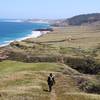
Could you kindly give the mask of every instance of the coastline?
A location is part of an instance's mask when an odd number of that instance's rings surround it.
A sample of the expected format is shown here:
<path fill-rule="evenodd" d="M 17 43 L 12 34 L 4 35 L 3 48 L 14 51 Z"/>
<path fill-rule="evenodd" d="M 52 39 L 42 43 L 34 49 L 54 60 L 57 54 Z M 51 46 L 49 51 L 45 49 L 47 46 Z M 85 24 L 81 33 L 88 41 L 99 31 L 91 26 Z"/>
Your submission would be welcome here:
<path fill-rule="evenodd" d="M 18 42 L 31 38 L 37 38 L 43 35 L 48 33 L 49 32 L 51 31 L 47 30 L 43 30 L 43 31 L 39 29 L 40 30 L 34 30 L 31 32 L 32 33 L 25 36 L 26 37 L 19 38 L 15 40 L 5 41 L 5 43 L 0 45 L 0 47 L 4 47 L 9 45 L 11 43 L 15 41 L 20 41 Z"/>

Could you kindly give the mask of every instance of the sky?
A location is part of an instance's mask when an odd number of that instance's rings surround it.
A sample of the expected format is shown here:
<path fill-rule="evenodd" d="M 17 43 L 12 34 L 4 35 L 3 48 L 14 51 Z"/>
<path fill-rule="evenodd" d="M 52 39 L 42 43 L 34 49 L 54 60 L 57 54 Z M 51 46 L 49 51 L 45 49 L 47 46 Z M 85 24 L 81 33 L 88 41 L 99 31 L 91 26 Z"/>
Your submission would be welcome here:
<path fill-rule="evenodd" d="M 0 0 L 0 18 L 8 18 L 13 19 L 11 18 L 16 19 L 16 18 L 25 19 L 34 18 L 51 19 L 56 19 L 67 18 L 77 15 L 81 14 L 94 13 L 100 13 L 100 0 Z"/>

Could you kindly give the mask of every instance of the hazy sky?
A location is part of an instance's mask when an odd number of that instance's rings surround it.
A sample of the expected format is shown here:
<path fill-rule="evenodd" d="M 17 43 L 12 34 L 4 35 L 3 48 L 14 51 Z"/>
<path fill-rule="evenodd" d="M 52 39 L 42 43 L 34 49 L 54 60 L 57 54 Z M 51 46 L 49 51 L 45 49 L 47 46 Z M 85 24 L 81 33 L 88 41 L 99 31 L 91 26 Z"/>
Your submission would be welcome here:
<path fill-rule="evenodd" d="M 60 18 L 67 18 L 72 16 L 75 15 L 87 13 L 100 13 L 100 0 L 0 0 L 0 18 L 55 18 L 53 19 Z"/>

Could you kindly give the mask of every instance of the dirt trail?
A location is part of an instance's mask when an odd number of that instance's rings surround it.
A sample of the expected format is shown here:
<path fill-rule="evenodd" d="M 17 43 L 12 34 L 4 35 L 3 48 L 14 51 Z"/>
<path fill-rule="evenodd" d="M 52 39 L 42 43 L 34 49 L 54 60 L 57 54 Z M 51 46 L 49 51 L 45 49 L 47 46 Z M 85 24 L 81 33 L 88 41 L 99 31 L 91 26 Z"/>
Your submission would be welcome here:
<path fill-rule="evenodd" d="M 51 99 L 49 100 L 57 100 L 57 98 L 55 90 L 53 89 L 51 93 Z"/>

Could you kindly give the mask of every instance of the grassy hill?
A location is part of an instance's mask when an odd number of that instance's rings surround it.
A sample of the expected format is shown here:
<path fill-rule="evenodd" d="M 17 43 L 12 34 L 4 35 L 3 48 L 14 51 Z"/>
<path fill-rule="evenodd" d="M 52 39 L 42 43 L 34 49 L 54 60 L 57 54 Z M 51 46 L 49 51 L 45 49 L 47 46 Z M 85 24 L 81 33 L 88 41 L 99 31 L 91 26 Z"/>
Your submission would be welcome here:
<path fill-rule="evenodd" d="M 99 100 L 100 98 L 100 44 L 100 27 L 98 26 L 71 26 L 67 27 L 64 27 L 54 28 L 54 31 L 44 35 L 35 39 L 31 38 L 20 42 L 14 42 L 10 44 L 10 45 L 0 49 L 0 53 L 4 52 L 3 53 L 8 56 L 8 59 L 0 62 L 0 100 Z M 50 72 L 51 72 L 55 75 L 56 83 L 51 93 L 48 92 L 47 82 L 47 78 Z"/>
<path fill-rule="evenodd" d="M 100 96 L 95 94 L 87 94 L 79 89 L 79 87 L 77 84 L 77 79 L 80 79 L 85 77 L 86 76 L 79 73 L 74 70 L 69 70 L 68 69 L 68 66 L 64 65 L 65 64 L 53 63 L 24 63 L 15 61 L 11 61 L 7 60 L 0 63 L 0 100 L 67 100 L 65 99 L 70 100 L 99 100 L 100 98 Z M 47 83 L 47 76 L 48 76 L 51 71 L 55 76 L 56 81 L 56 85 L 54 87 L 52 92 L 50 93 L 46 90 L 48 90 Z M 88 78 L 93 80 L 94 79 L 93 76 L 89 76 L 88 74 Z M 69 72 L 67 74 L 66 69 Z"/>
<path fill-rule="evenodd" d="M 100 23 L 100 13 L 93 13 L 91 14 L 86 14 L 75 16 L 66 20 L 67 22 L 68 20 L 68 24 L 71 25 L 76 25 L 89 24 L 96 22 L 98 22 L 99 21 Z"/>
<path fill-rule="evenodd" d="M 87 25 L 92 25 L 90 24 L 95 25 L 100 25 L 100 13 L 93 13 L 89 14 L 83 14 L 71 17 L 71 18 L 64 19 L 55 21 L 52 23 L 50 23 L 54 26 L 70 26 L 68 25 L 74 26 Z"/>

